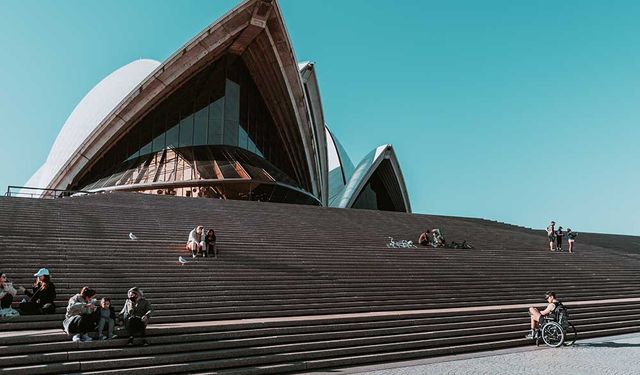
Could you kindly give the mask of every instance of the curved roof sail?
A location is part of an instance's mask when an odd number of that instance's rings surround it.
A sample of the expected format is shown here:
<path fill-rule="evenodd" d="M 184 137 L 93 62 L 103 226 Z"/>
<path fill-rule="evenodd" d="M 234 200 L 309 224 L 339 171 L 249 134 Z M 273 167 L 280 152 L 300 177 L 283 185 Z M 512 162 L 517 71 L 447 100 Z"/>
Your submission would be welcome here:
<path fill-rule="evenodd" d="M 354 172 L 342 191 L 331 200 L 330 205 L 334 207 L 347 208 L 363 208 L 407 212 L 411 212 L 410 202 L 398 160 L 392 145 L 388 144 L 377 147 L 365 156 L 355 168 Z"/>

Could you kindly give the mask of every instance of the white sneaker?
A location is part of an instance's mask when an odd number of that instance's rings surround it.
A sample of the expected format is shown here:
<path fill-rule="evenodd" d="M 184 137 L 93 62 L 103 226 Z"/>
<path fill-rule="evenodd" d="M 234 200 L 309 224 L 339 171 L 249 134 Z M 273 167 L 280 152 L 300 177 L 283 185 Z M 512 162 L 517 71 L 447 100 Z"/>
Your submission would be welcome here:
<path fill-rule="evenodd" d="M 82 335 L 81 339 L 83 340 L 81 341 L 87 342 L 91 342 L 92 340 L 93 339 L 89 336 L 85 334 L 86 335 Z"/>
<path fill-rule="evenodd" d="M 196 254 L 192 254 L 192 257 L 195 258 L 196 258 Z"/>
<path fill-rule="evenodd" d="M 80 342 L 81 340 L 81 335 L 79 334 L 77 334 L 73 336 L 72 341 L 75 342 Z"/>

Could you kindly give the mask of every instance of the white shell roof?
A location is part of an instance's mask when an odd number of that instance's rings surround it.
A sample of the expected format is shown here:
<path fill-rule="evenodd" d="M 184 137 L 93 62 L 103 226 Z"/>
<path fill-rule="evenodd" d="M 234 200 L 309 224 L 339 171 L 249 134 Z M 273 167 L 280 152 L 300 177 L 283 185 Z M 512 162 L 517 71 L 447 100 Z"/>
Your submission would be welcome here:
<path fill-rule="evenodd" d="M 130 63 L 116 70 L 101 81 L 94 87 L 87 94 L 79 103 L 67 119 L 56 139 L 45 162 L 25 185 L 31 187 L 46 187 L 53 178 L 94 130 L 116 107 L 125 97 L 160 65 L 158 61 L 147 59 L 141 59 Z"/>

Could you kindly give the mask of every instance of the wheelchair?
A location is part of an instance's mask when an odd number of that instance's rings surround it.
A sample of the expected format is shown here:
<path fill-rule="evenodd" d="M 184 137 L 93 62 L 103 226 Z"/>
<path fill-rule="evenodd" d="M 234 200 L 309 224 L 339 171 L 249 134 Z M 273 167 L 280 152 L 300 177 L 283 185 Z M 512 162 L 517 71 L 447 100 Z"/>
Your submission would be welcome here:
<path fill-rule="evenodd" d="M 567 346 L 573 345 L 577 339 L 577 332 L 574 325 L 568 321 L 567 317 L 554 318 L 556 317 L 543 316 L 538 323 L 538 327 L 535 340 L 536 342 L 536 346 L 539 346 L 541 340 L 548 346 L 554 348 L 564 345 Z"/>

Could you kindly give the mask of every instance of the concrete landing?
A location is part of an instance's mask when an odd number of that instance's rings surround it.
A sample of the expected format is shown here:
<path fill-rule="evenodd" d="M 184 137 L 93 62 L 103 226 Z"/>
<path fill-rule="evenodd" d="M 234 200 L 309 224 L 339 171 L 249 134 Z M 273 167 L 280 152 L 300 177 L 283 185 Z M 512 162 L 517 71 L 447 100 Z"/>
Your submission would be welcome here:
<path fill-rule="evenodd" d="M 616 375 L 636 375 L 640 373 L 640 333 L 596 338 L 576 342 L 573 346 L 554 349 L 542 346 L 538 347 L 533 346 L 426 359 L 413 361 L 390 363 L 374 366 L 357 367 L 310 373 L 316 375 L 333 374 L 384 375 L 475 375 L 482 374 L 527 375 L 546 375 L 554 373 L 561 369 L 561 373 L 567 375 L 599 374 Z"/>

